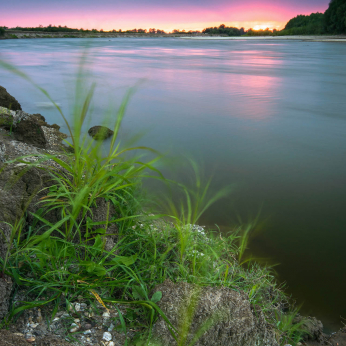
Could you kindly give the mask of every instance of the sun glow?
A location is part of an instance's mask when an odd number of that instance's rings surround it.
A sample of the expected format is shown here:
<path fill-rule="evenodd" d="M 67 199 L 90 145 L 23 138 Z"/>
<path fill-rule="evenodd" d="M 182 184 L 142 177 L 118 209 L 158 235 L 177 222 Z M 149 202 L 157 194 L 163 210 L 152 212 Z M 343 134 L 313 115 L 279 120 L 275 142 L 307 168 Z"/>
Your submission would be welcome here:
<path fill-rule="evenodd" d="M 258 24 L 253 27 L 254 30 L 264 30 L 268 28 L 268 29 L 272 30 L 273 28 L 271 24 L 267 23 L 263 24 Z"/>

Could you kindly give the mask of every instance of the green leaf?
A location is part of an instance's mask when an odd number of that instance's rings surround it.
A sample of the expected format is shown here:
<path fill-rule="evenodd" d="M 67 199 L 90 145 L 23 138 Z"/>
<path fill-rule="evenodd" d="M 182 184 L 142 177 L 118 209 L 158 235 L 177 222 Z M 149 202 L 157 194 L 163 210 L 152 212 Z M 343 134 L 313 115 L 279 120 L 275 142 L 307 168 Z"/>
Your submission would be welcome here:
<path fill-rule="evenodd" d="M 138 256 L 137 254 L 127 257 L 123 256 L 118 256 L 117 259 L 126 266 L 129 266 L 133 264 L 136 260 Z"/>
<path fill-rule="evenodd" d="M 86 265 L 86 269 L 88 273 L 92 273 L 95 269 L 96 267 L 96 263 L 92 262 L 88 262 L 84 265 Z"/>
<path fill-rule="evenodd" d="M 132 289 L 132 293 L 134 298 L 137 299 L 142 300 L 146 300 L 146 294 L 144 290 L 141 286 L 133 286 Z"/>
<path fill-rule="evenodd" d="M 101 277 L 99 276 L 105 276 L 107 272 L 105 268 L 103 266 L 99 265 L 98 264 L 94 270 L 94 272 L 97 276 Z"/>
<path fill-rule="evenodd" d="M 89 232 L 93 234 L 95 233 L 104 234 L 106 233 L 106 230 L 103 228 L 99 228 L 95 230 L 96 231 Z"/>
<path fill-rule="evenodd" d="M 93 246 L 93 248 L 98 249 L 102 249 L 103 245 L 103 241 L 100 235 L 97 235 L 95 238 L 95 242 Z"/>
<path fill-rule="evenodd" d="M 160 301 L 162 297 L 162 292 L 160 291 L 158 291 L 154 293 L 151 299 L 152 302 L 156 303 Z"/>

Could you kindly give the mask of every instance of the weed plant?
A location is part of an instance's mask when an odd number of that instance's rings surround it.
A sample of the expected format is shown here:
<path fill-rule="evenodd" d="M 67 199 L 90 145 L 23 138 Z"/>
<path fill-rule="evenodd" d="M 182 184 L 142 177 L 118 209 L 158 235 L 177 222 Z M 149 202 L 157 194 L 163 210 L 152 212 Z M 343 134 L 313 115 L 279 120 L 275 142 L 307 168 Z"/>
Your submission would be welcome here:
<path fill-rule="evenodd" d="M 151 296 L 152 288 L 168 279 L 177 282 L 183 281 L 201 286 L 224 286 L 247 294 L 252 305 L 260 307 L 268 321 L 278 330 L 278 342 L 296 342 L 300 339 L 299 328 L 282 311 L 286 308 L 287 298 L 277 283 L 271 269 L 251 261 L 243 262 L 242 258 L 246 248 L 251 225 L 240 225 L 239 229 L 227 235 L 221 235 L 219 230 L 208 230 L 196 224 L 206 209 L 219 199 L 230 193 L 230 187 L 210 195 L 210 180 L 204 183 L 201 179 L 196 164 L 192 162 L 195 175 L 195 187 L 189 188 L 175 183 L 174 188 L 179 189 L 184 198 L 176 203 L 169 199 L 165 202 L 167 207 L 165 215 L 146 213 L 141 196 L 141 180 L 149 176 L 164 180 L 155 167 L 159 154 L 146 147 L 122 147 L 118 137 L 123 117 L 133 89 L 126 94 L 117 113 L 108 152 L 104 154 L 101 142 L 88 139 L 83 133 L 83 126 L 87 118 L 95 86 L 91 85 L 87 91 L 83 90 L 82 68 L 79 73 L 72 123 L 68 122 L 66 116 L 46 91 L 36 85 L 24 74 L 3 61 L 1 65 L 31 82 L 49 98 L 65 121 L 71 139 L 69 143 L 73 153 L 42 154 L 36 163 L 27 163 L 25 156 L 20 159 L 22 163 L 48 170 L 52 180 L 51 185 L 40 202 L 40 207 L 34 215 L 34 223 L 26 225 L 25 216 L 14 225 L 11 240 L 12 248 L 0 263 L 3 273 L 12 276 L 18 287 L 25 287 L 33 299 L 13 306 L 7 321 L 26 309 L 49 304 L 54 306 L 51 319 L 64 303 L 67 307 L 79 297 L 83 297 L 91 305 L 99 304 L 107 308 L 111 306 L 119 311 L 118 326 L 124 332 L 130 328 L 137 330 L 136 343 L 145 343 L 150 340 L 152 327 L 158 317 L 164 318 L 179 346 L 185 345 L 186 337 L 193 314 L 193 306 L 182 329 L 177 331 L 170 323 L 157 304 L 161 298 L 160 291 Z M 105 201 L 107 208 L 105 220 L 98 222 L 93 220 L 99 201 Z M 117 240 L 111 250 L 105 246 L 108 236 L 115 236 Z M 140 152 L 150 152 L 152 159 L 145 161 Z M 126 306 L 126 314 L 120 307 Z M 58 216 L 52 221 L 51 214 Z M 193 342 L 197 342 L 197 335 Z M 108 113 L 114 115 L 112 110 Z"/>

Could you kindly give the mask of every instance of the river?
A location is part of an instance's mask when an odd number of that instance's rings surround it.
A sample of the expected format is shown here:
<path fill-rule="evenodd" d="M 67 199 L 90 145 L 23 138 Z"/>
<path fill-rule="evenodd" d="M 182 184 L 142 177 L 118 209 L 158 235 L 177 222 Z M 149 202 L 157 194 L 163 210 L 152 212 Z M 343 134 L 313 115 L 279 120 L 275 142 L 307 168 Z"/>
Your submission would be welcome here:
<path fill-rule="evenodd" d="M 170 158 L 188 155 L 202 162 L 203 171 L 207 177 L 213 174 L 215 188 L 234 184 L 234 191 L 229 198 L 221 200 L 204 217 L 202 222 L 209 225 L 217 224 L 225 232 L 239 219 L 251 220 L 260 212 L 258 229 L 250 244 L 253 254 L 279 264 L 275 267 L 279 280 L 286 282 L 288 292 L 303 306 L 302 311 L 323 320 L 327 329 L 334 330 L 339 326 L 341 316 L 346 318 L 346 210 L 346 43 L 275 40 L 186 40 L 178 38 L 111 38 L 89 40 L 83 39 L 29 39 L 0 41 L 0 58 L 11 62 L 49 92 L 67 113 L 72 103 L 76 74 L 82 53 L 87 49 L 85 71 L 90 72 L 97 85 L 91 125 L 99 124 L 103 112 L 112 104 L 119 105 L 121 98 L 129 87 L 137 85 L 136 91 L 130 102 L 121 135 L 126 139 L 141 131 L 140 143 L 167 153 Z M 49 123 L 63 124 L 56 111 L 49 106 L 48 100 L 27 82 L 0 68 L 0 84 L 19 100 L 25 112 L 43 114 Z M 178 177 L 184 178 L 184 166 L 177 170 Z"/>

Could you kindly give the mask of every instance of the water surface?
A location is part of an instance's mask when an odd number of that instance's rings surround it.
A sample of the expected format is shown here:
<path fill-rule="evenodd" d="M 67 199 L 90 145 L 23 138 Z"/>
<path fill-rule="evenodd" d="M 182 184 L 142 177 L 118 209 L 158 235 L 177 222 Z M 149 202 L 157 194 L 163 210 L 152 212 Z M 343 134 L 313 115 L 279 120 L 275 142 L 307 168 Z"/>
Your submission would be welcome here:
<path fill-rule="evenodd" d="M 217 224 L 225 229 L 233 224 L 239 215 L 244 219 L 253 217 L 261 209 L 262 231 L 254 237 L 251 246 L 256 255 L 271 258 L 274 263 L 281 263 L 276 269 L 280 280 L 287 282 L 288 290 L 303 306 L 304 312 L 322 319 L 326 326 L 335 330 L 339 326 L 340 316 L 346 318 L 346 278 L 345 274 L 346 254 L 346 211 L 346 43 L 285 41 L 241 40 L 236 41 L 120 38 L 116 39 L 99 39 L 89 42 L 83 39 L 66 39 L 12 40 L 0 41 L 0 57 L 14 63 L 50 92 L 66 112 L 71 104 L 75 76 L 83 49 L 89 45 L 86 67 L 93 73 L 98 86 L 91 125 L 99 123 L 102 113 L 112 102 L 118 104 L 128 87 L 142 81 L 129 106 L 122 133 L 125 138 L 139 131 L 146 132 L 140 142 L 164 152 L 168 151 L 177 156 L 188 154 L 203 160 L 206 177 L 214 172 L 215 185 L 219 187 L 234 183 L 238 187 L 230 198 L 219 202 L 202 220 L 207 224 Z M 26 82 L 0 69 L 0 84 L 19 100 L 24 110 L 31 113 L 42 113 L 49 123 L 62 123 L 57 113 L 42 102 L 48 101 Z M 180 176 L 184 177 L 184 169 L 180 168 Z"/>

